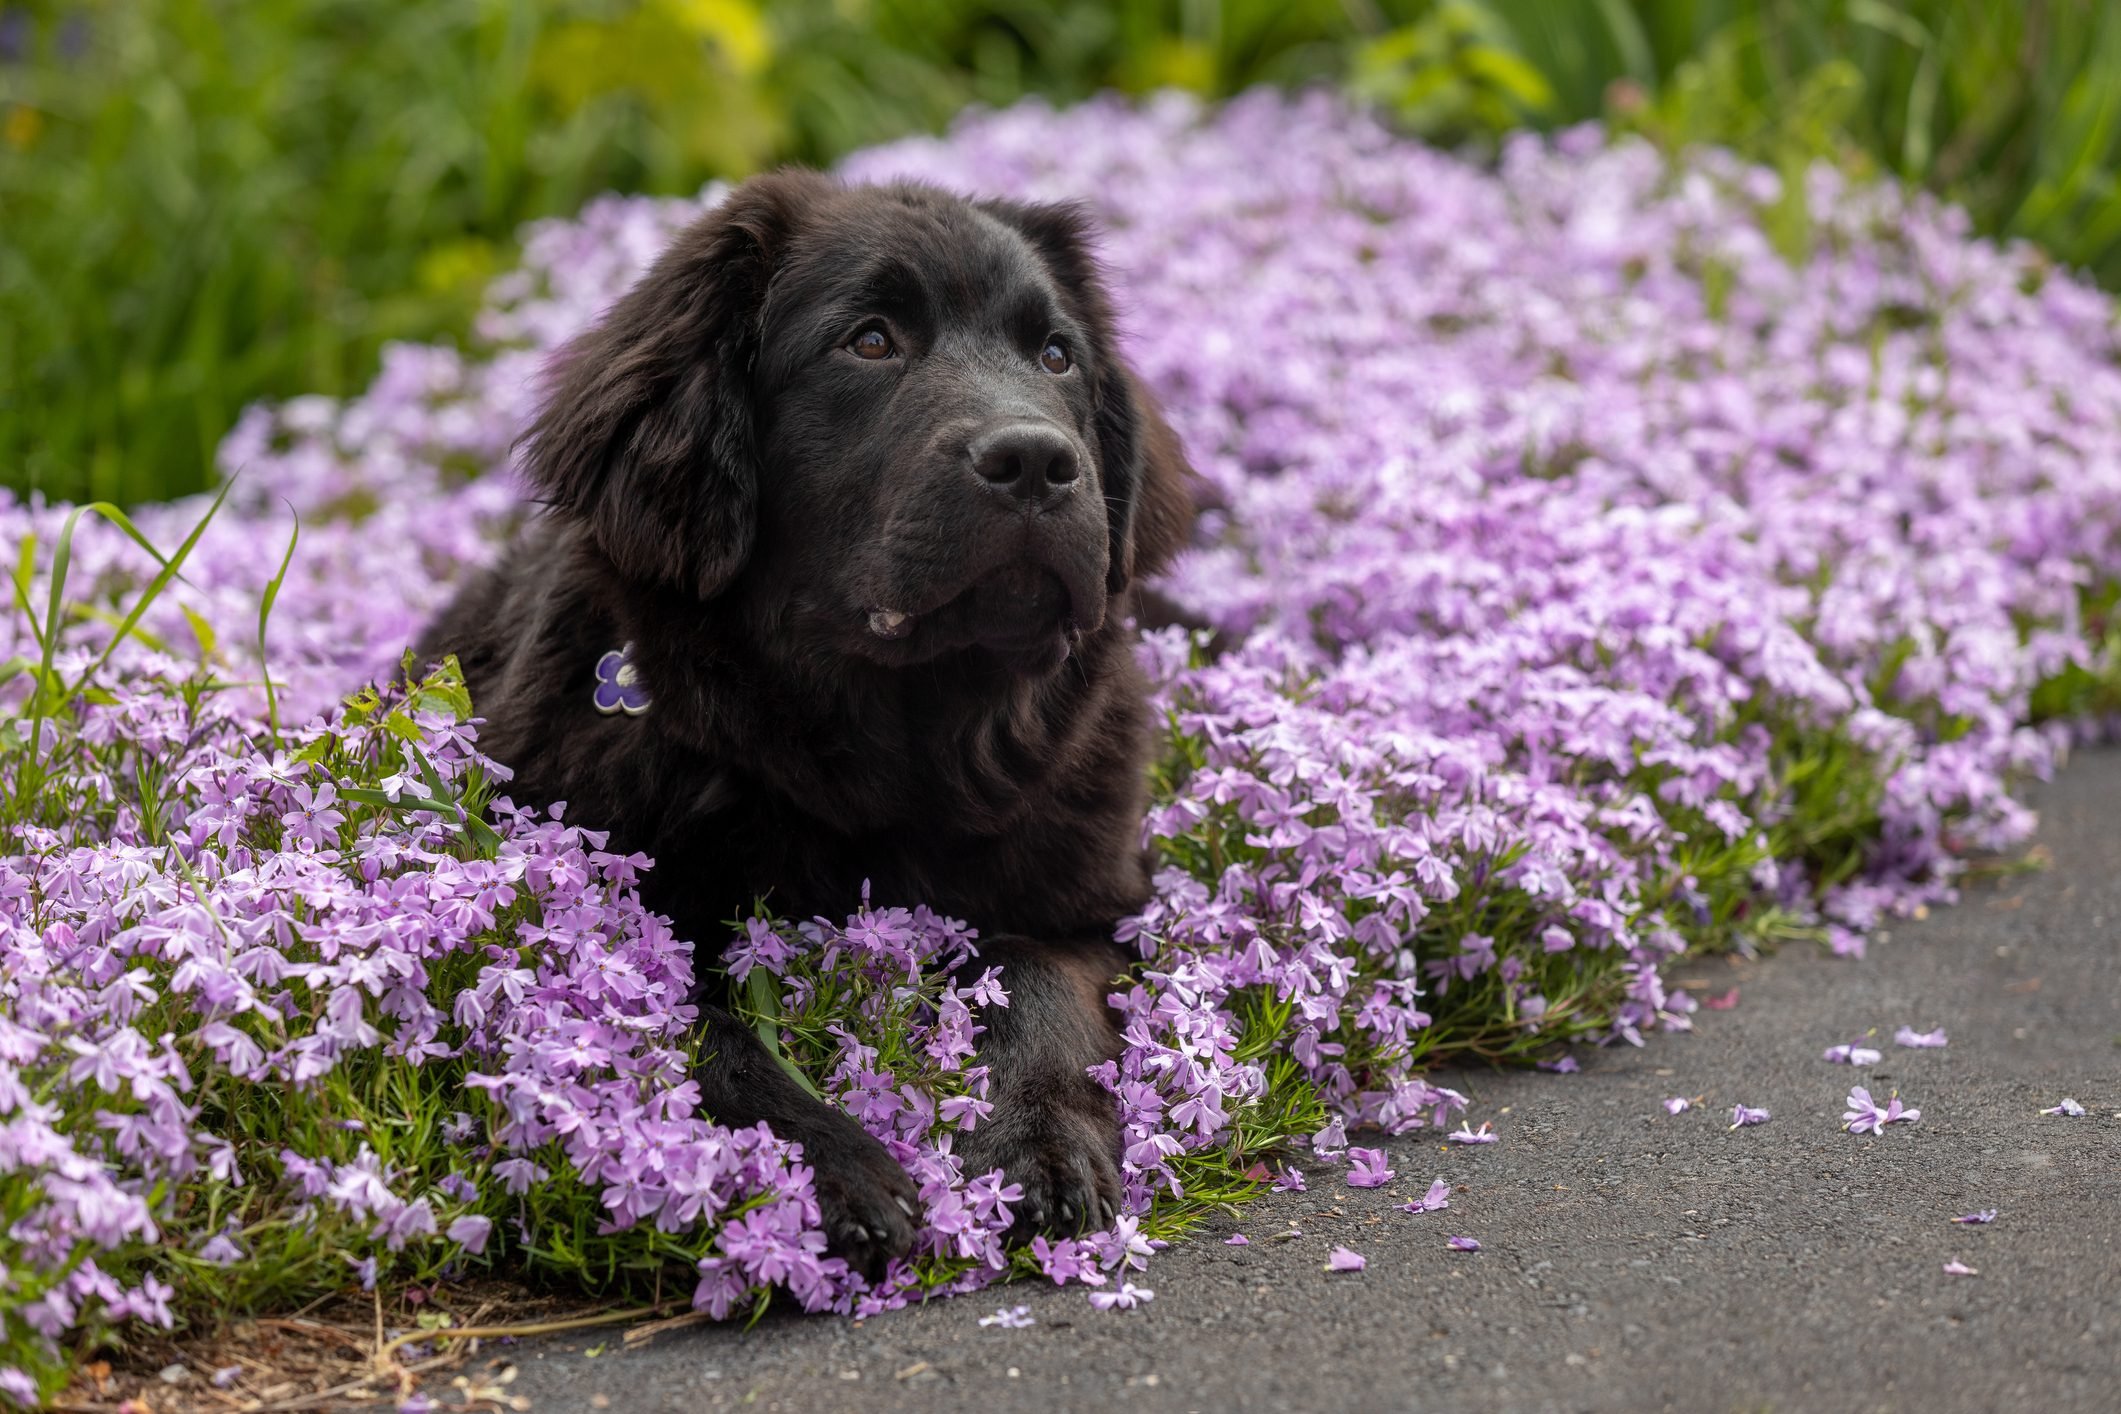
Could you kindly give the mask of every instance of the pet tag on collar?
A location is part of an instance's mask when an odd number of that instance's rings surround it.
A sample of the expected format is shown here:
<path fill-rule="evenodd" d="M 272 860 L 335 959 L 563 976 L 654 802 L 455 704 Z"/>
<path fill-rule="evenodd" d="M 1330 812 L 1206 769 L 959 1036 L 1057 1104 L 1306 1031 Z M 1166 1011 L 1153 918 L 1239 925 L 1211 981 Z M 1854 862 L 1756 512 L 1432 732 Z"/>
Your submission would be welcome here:
<path fill-rule="evenodd" d="M 635 717 L 646 712 L 650 704 L 650 696 L 630 658 L 632 646 L 630 642 L 616 650 L 605 652 L 594 667 L 597 683 L 592 699 L 596 709 L 606 715 L 621 713 Z"/>

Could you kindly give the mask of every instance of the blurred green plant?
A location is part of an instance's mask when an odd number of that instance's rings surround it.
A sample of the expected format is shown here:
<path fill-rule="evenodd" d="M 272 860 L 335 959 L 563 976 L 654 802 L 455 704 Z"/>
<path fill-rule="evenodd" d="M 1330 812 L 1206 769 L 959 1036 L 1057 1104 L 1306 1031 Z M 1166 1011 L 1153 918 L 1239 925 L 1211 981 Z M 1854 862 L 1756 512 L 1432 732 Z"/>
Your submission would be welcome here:
<path fill-rule="evenodd" d="M 1406 129 L 1433 140 L 1477 139 L 1528 123 L 1555 109 L 1555 94 L 1541 73 L 1516 52 L 1509 27 L 1494 10 L 1473 0 L 1442 0 L 1428 16 L 1356 46 L 1349 86 L 1354 95 L 1379 105 Z"/>
<path fill-rule="evenodd" d="M 1486 150 L 1504 129 L 1603 118 L 1669 146 L 1723 142 L 1791 173 L 1819 157 L 1924 183 L 1967 205 L 1983 230 L 2035 239 L 2060 260 L 2121 285 L 2121 4 L 2098 0 L 782 0 L 0 0 L 0 467 L 8 485 L 125 503 L 197 489 L 210 480 L 212 448 L 249 400 L 361 386 L 385 340 L 461 336 L 486 278 L 511 260 L 513 232 L 527 218 L 572 210 L 601 189 L 674 193 L 783 160 L 823 162 L 864 143 L 940 126 L 964 105 L 1176 86 L 1218 97 L 1258 83 L 1341 82 L 1425 139 Z M 1783 244 L 1802 250 L 1803 209 L 1794 203 Z"/>
<path fill-rule="evenodd" d="M 646 5 L 546 7 L 506 0 L 80 0 L 5 11 L 0 27 L 0 189 L 0 461 L 11 484 L 123 502 L 197 489 L 208 479 L 213 449 L 242 406 L 258 397 L 348 390 L 367 380 L 382 342 L 461 331 L 522 220 L 574 208 L 602 189 L 692 190 L 707 173 L 746 171 L 778 153 L 782 127 L 757 73 L 769 45 L 758 8 L 738 0 L 654 0 Z"/>
<path fill-rule="evenodd" d="M 1567 113 L 1590 115 L 1593 89 L 1604 90 L 1604 115 L 1671 148 L 1693 142 L 1723 143 L 1788 170 L 1823 157 L 1865 173 L 1889 173 L 1963 203 L 1985 232 L 2028 239 L 2110 287 L 2121 285 L 2121 8 L 2107 0 L 1730 0 L 1608 0 L 1580 7 L 1601 17 L 1596 44 L 1558 21 L 1567 9 L 1525 0 L 1497 0 L 1530 62 L 1554 83 Z"/>

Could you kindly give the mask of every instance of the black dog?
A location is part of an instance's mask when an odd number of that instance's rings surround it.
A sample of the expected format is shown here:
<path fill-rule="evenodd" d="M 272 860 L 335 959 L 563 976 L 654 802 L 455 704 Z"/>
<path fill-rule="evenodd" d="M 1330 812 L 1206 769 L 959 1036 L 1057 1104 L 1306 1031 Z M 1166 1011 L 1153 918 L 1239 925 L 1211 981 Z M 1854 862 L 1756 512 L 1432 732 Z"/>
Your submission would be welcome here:
<path fill-rule="evenodd" d="M 1154 571 L 1189 533 L 1192 477 L 1176 439 L 1115 352 L 1111 312 L 1075 209 L 962 200 L 920 187 L 843 189 L 822 176 L 790 171 L 752 180 L 678 238 L 634 289 L 557 360 L 527 447 L 527 473 L 550 509 L 428 629 L 422 651 L 459 656 L 493 756 L 511 766 L 519 802 L 568 801 L 569 816 L 655 858 L 643 894 L 694 940 L 717 939 L 763 895 L 784 916 L 846 915 L 869 879 L 877 902 L 924 903 L 981 930 L 979 966 L 1001 963 L 1012 1004 L 982 1016 L 996 1111 L 959 1149 L 971 1173 L 999 1166 L 1025 1187 L 1018 1233 L 1104 1221 L 1119 1198 L 1115 1109 L 1084 1071 L 1118 1050 L 1104 992 L 1127 963 L 1113 926 L 1148 897 L 1141 823 L 1148 721 L 1125 620 L 1136 580 Z M 765 1122 L 807 1151 L 835 1251 L 871 1272 L 912 1242 L 915 1191 L 901 1168 L 853 1120 L 806 1095 L 729 1012 L 704 1002 L 703 1107 L 729 1124 Z"/>

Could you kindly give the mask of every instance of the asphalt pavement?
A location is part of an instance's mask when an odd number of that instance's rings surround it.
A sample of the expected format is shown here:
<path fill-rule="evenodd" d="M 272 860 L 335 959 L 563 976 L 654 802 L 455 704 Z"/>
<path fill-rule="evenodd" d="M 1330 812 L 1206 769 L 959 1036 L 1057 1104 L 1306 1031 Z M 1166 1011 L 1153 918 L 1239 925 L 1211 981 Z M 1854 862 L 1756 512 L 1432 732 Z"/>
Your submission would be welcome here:
<path fill-rule="evenodd" d="M 1384 1143 L 1400 1178 L 1383 1190 L 1349 1191 L 1316 1168 L 1310 1193 L 1272 1196 L 1152 1262 L 1153 1303 L 1132 1311 L 1094 1312 L 1080 1289 L 1025 1283 L 866 1321 L 776 1314 L 752 1329 L 696 1326 L 627 1349 L 610 1333 L 516 1347 L 515 1392 L 538 1414 L 560 1411 L 1060 1410 L 1899 1411 L 2121 1411 L 2121 750 L 2084 753 L 2034 799 L 2044 818 L 2035 854 L 2053 867 L 1970 887 L 1960 905 L 1891 928 L 1859 963 L 1796 948 L 1757 962 L 1710 960 L 1677 969 L 1697 996 L 1739 990 L 1735 1007 L 1698 1012 L 1696 1032 L 1584 1055 L 1581 1074 L 1449 1072 L 1502 1137 L 1483 1148 L 1443 1147 L 1431 1131 Z M 1843 1097 L 1854 1082 L 1921 1108 L 1922 1120 L 1872 1137 L 1842 1132 Z M 1824 1062 L 1822 1049 L 1872 1033 L 1882 1061 L 1861 1071 Z M 1412 1216 L 1397 1209 L 1440 1175 L 1452 1185 L 1448 1211 Z M 1025 1329 L 981 1328 L 978 1317 L 1023 1303 L 1038 1324 Z M 1948 1032 L 1944 1049 L 1896 1047 L 1900 1025 Z M 1323 1270 L 1336 1244 L 1365 1255 L 1359 1274 Z M 1769 1122 L 1731 1131 L 1737 1103 L 1769 1109 Z M 2087 1107 L 2081 1119 L 2038 1113 L 2067 1096 Z M 1692 1112 L 1666 1114 L 1670 1096 L 1702 1097 Z M 1988 1208 L 1994 1223 L 1958 1226 L 1951 1218 Z M 1476 1237 L 1479 1252 L 1447 1250 L 1450 1235 Z"/>

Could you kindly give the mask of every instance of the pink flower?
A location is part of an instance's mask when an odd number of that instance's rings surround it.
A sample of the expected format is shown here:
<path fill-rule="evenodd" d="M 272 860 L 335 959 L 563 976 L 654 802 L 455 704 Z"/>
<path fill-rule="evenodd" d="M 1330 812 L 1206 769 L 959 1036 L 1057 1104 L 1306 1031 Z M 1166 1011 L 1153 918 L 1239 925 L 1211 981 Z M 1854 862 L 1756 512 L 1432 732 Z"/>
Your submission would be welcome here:
<path fill-rule="evenodd" d="M 1948 1043 L 1945 1030 L 1940 1028 L 1927 1032 L 1917 1032 L 1912 1027 L 1903 1025 L 1896 1031 L 1894 1039 L 1897 1045 L 1910 1048 L 1944 1048 Z"/>
<path fill-rule="evenodd" d="M 1823 1058 L 1832 1063 L 1866 1066 L 1878 1063 L 1883 1055 L 1877 1050 L 1850 1043 L 1827 1048 Z"/>
<path fill-rule="evenodd" d="M 1474 1131 L 1466 1124 L 1461 1124 L 1460 1128 L 1447 1134 L 1447 1139 L 1451 1142 L 1464 1145 L 1489 1144 L 1497 1142 L 1499 1136 L 1493 1131 L 1491 1122 L 1484 1121 L 1478 1131 Z"/>
<path fill-rule="evenodd" d="M 1956 1276 L 1977 1276 L 1979 1272 L 1955 1259 L 1944 1264 L 1942 1269 L 1944 1273 Z"/>

